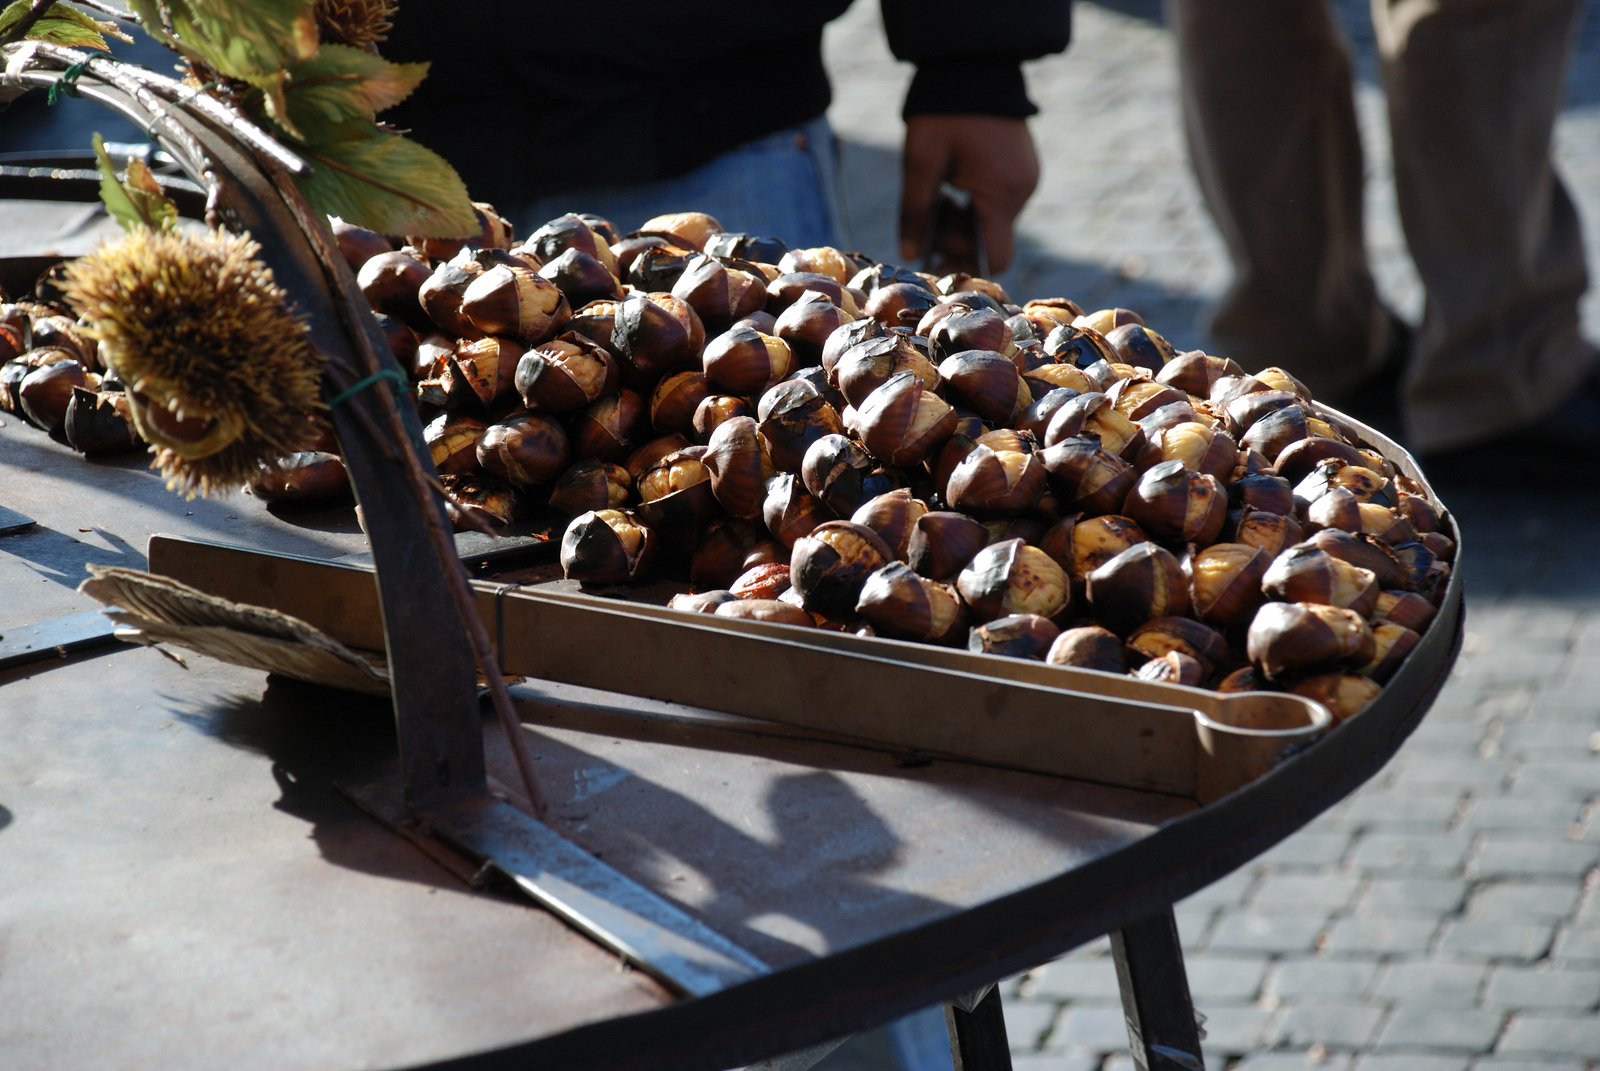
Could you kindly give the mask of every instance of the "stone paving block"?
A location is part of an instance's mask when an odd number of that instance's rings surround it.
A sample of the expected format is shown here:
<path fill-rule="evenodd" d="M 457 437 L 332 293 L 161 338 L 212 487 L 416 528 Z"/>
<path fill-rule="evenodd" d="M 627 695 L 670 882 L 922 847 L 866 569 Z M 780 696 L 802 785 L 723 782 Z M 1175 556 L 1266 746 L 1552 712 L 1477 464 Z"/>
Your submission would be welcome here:
<path fill-rule="evenodd" d="M 1426 717 L 1404 744 L 1405 754 L 1413 749 L 1429 749 L 1439 746 L 1466 748 L 1475 751 L 1480 743 L 1490 734 L 1490 728 L 1475 723 L 1453 722 Z"/>
<path fill-rule="evenodd" d="M 1311 951 L 1327 921 L 1326 915 L 1266 915 L 1235 910 L 1223 912 L 1211 934 L 1208 949 L 1213 952 L 1305 953 Z"/>
<path fill-rule="evenodd" d="M 1590 1015 L 1529 1012 L 1514 1014 L 1495 1051 L 1495 1055 L 1528 1055 L 1532 1054 L 1593 1059 L 1600 1053 L 1600 1017 Z"/>
<path fill-rule="evenodd" d="M 1528 878 L 1541 876 L 1579 878 L 1600 864 L 1600 844 L 1576 842 L 1555 838 L 1494 833 L 1486 835 L 1469 860 L 1468 872 L 1479 877 L 1515 877 Z"/>
<path fill-rule="evenodd" d="M 1347 917 L 1336 920 L 1328 931 L 1322 950 L 1327 954 L 1337 956 L 1384 955 L 1419 955 L 1427 950 L 1440 926 L 1439 919 L 1423 917 Z"/>
<path fill-rule="evenodd" d="M 1541 958 L 1550 947 L 1555 927 L 1549 923 L 1515 923 L 1465 918 L 1446 920 L 1439 941 L 1439 951 L 1444 955 L 1468 959 L 1531 962 Z"/>
<path fill-rule="evenodd" d="M 1354 1002 L 1317 1001 L 1287 1004 L 1278 1010 L 1268 1030 L 1268 1042 L 1275 1047 L 1301 1047 L 1321 1045 L 1340 1050 L 1365 1048 L 1377 1033 L 1385 1015 L 1384 1007 Z"/>
<path fill-rule="evenodd" d="M 1279 873 L 1264 875 L 1247 902 L 1252 910 L 1273 914 L 1328 913 L 1346 908 L 1353 900 L 1360 888 L 1361 878 L 1355 875 Z"/>
<path fill-rule="evenodd" d="M 1178 901 L 1178 907 L 1213 907 L 1234 905 L 1244 899 L 1257 880 L 1257 874 L 1250 868 L 1240 868 Z"/>
<path fill-rule="evenodd" d="M 1319 957 L 1282 958 L 1274 964 L 1266 984 L 1266 993 L 1279 1003 L 1310 997 L 1328 997 L 1358 1000 L 1370 987 L 1379 970 L 1378 962 L 1368 960 L 1338 960 Z"/>
<path fill-rule="evenodd" d="M 1469 1071 L 1470 1058 L 1463 1056 L 1411 1052 L 1401 1053 L 1385 1053 L 1362 1054 L 1355 1059 L 1352 1071 Z"/>
<path fill-rule="evenodd" d="M 1255 1003 L 1228 1004 L 1207 1002 L 1195 1008 L 1204 1018 L 1202 1025 L 1204 1031 L 1203 1046 L 1207 1053 L 1220 1052 L 1237 1055 L 1259 1050 L 1266 1045 L 1266 1033 L 1272 1015 L 1268 1010 Z M 1207 1067 L 1222 1065 L 1212 1063 L 1208 1054 Z"/>
<path fill-rule="evenodd" d="M 1310 1049 L 1303 1051 L 1262 1053 L 1245 1056 L 1237 1065 L 1234 1071 L 1353 1071 L 1353 1057 L 1347 1054 L 1331 1054 L 1319 1049 Z"/>
<path fill-rule="evenodd" d="M 1121 1004 L 1113 1006 L 1091 1005 L 1073 1005 L 1063 1010 L 1046 1039 L 1048 1047 L 1052 1049 L 1086 1048 L 1106 1052 L 1124 1049 L 1128 1046 L 1128 1034 Z M 1015 1040 L 1011 1040 L 1012 1048 L 1026 1048 Z M 1012 1037 L 1008 1024 L 1008 1038 Z"/>
<path fill-rule="evenodd" d="M 1473 832 L 1523 831 L 1562 834 L 1583 816 L 1583 801 L 1564 797 L 1497 796 L 1475 796 L 1468 802 L 1460 820 L 1460 828 Z"/>
<path fill-rule="evenodd" d="M 1386 790 L 1360 793 L 1342 810 L 1341 818 L 1349 826 L 1380 830 L 1398 827 L 1424 826 L 1442 829 L 1454 822 L 1462 805 L 1464 793 L 1459 790 L 1421 792 L 1413 791 Z"/>
<path fill-rule="evenodd" d="M 1468 787 L 1478 791 L 1495 789 L 1507 784 L 1512 770 L 1512 761 L 1506 758 L 1487 757 L 1474 753 L 1459 755 L 1435 755 L 1428 752 L 1421 752 L 1395 760 L 1398 773 L 1395 783 L 1397 790 L 1422 789 L 1433 786 L 1448 788 Z"/>
<path fill-rule="evenodd" d="M 1512 778 L 1511 786 L 1519 795 L 1540 796 L 1560 796 L 1566 798 L 1587 799 L 1600 792 L 1600 758 L 1572 760 L 1537 760 L 1520 763 Z"/>
<path fill-rule="evenodd" d="M 1331 829 L 1327 831 L 1309 826 L 1262 855 L 1257 861 L 1263 868 L 1320 868 L 1337 866 L 1344 858 L 1353 839 L 1353 834 L 1347 830 Z"/>
<path fill-rule="evenodd" d="M 1416 833 L 1369 833 L 1358 841 L 1351 853 L 1351 864 L 1361 870 L 1371 873 L 1397 874 L 1402 873 L 1448 876 L 1459 871 L 1468 852 L 1470 838 L 1467 834 L 1451 833 L 1426 834 Z"/>
<path fill-rule="evenodd" d="M 1356 902 L 1355 912 L 1362 915 L 1413 915 L 1439 918 L 1458 911 L 1467 899 L 1469 885 L 1463 879 L 1405 876 L 1372 878 Z"/>
<path fill-rule="evenodd" d="M 1012 1054 L 1011 1062 L 1013 1071 L 1099 1071 L 1101 1064 L 1100 1053 L 1084 1050 L 1067 1052 Z"/>
<path fill-rule="evenodd" d="M 1557 937 L 1552 954 L 1555 959 L 1568 963 L 1600 963 L 1600 925 L 1564 926 Z"/>
<path fill-rule="evenodd" d="M 1475 1006 L 1489 973 L 1489 967 L 1484 964 L 1416 958 L 1396 960 L 1386 963 L 1373 993 L 1376 997 L 1392 1001 L 1403 1001 L 1409 1004 L 1462 1008 Z"/>
<path fill-rule="evenodd" d="M 1109 957 L 1093 959 L 1074 959 L 1058 960 L 1032 971 L 1022 989 L 1023 998 L 1030 1000 L 1119 1000 L 1119 994 L 1114 961 Z"/>
<path fill-rule="evenodd" d="M 1204 949 L 1214 928 L 1216 918 L 1219 912 L 1215 907 L 1195 907 L 1181 905 L 1173 909 L 1173 914 L 1181 948 L 1186 952 Z"/>
<path fill-rule="evenodd" d="M 1563 967 L 1559 966 L 1524 967 L 1506 965 L 1492 969 L 1484 996 L 1484 1005 L 1492 1007 L 1518 1009 L 1543 1009 L 1590 1010 L 1600 1004 L 1600 968 Z"/>
<path fill-rule="evenodd" d="M 1559 919 L 1569 916 L 1578 902 L 1582 890 L 1575 881 L 1536 880 L 1503 880 L 1487 883 L 1474 889 L 1467 903 L 1466 912 L 1469 917 L 1515 921 L 1535 919 Z"/>
<path fill-rule="evenodd" d="M 1413 1051 L 1473 1055 L 1490 1051 L 1503 1028 L 1505 1015 L 1499 1012 L 1401 1003 L 1394 1007 L 1377 1038 L 1376 1046 L 1379 1051 Z"/>
<path fill-rule="evenodd" d="M 1537 720 L 1507 724 L 1498 737 L 1502 751 L 1514 755 L 1550 749 L 1565 753 L 1546 757 L 1571 760 L 1596 751 L 1594 733 L 1600 729 L 1600 707 L 1594 707 L 1587 713 L 1571 718 L 1552 718 L 1543 710 Z"/>
<path fill-rule="evenodd" d="M 1003 1001 L 1001 1005 L 1009 1047 L 1015 1050 L 1027 1051 L 1037 1047 L 1041 1040 L 1051 1033 L 1058 1019 L 1063 1013 L 1055 1003 L 1020 1000 Z M 1120 1017 L 1120 1004 L 1116 1009 Z"/>
<path fill-rule="evenodd" d="M 1488 1056 L 1471 1061 L 1470 1071 L 1588 1071 L 1594 1066 L 1588 1061 L 1578 1058 L 1532 1057 L 1534 1058 Z"/>
<path fill-rule="evenodd" d="M 1265 955 L 1233 955 L 1201 953 L 1185 956 L 1185 967 L 1189 988 L 1195 1001 L 1210 1003 L 1248 1002 L 1260 997 L 1270 961 Z"/>

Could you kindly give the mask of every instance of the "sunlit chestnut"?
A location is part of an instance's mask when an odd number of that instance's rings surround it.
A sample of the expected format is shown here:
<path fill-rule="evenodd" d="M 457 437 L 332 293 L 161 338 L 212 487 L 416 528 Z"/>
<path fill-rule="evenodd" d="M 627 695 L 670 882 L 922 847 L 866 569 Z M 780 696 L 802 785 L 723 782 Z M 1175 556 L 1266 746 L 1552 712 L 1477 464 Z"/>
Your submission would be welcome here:
<path fill-rule="evenodd" d="M 766 310 L 776 317 L 791 305 L 800 300 L 809 292 L 817 293 L 838 306 L 853 318 L 861 314 L 853 292 L 833 278 L 822 273 L 808 272 L 785 272 L 768 281 L 766 288 Z"/>
<path fill-rule="evenodd" d="M 486 422 L 474 416 L 446 412 L 438 415 L 423 427 L 423 437 L 436 471 L 440 473 L 470 473 L 478 468 L 476 452 L 477 445 L 487 430 Z"/>
<path fill-rule="evenodd" d="M 694 593 L 678 593 L 670 597 L 667 603 L 668 608 L 687 612 L 709 614 L 715 613 L 717 607 L 724 603 L 738 601 L 738 597 L 724 589 L 710 589 Z"/>
<path fill-rule="evenodd" d="M 891 561 L 869 574 L 862 586 L 855 608 L 857 614 L 872 624 L 878 633 L 885 636 L 942 644 L 965 636 L 969 615 L 966 607 L 952 585 L 931 580 L 919 575 L 903 562 Z"/>
<path fill-rule="evenodd" d="M 446 513 L 456 531 L 476 531 L 494 535 L 517 518 L 518 501 L 515 489 L 505 482 L 481 473 L 453 473 L 439 475 L 439 486 L 443 494 Z"/>
<path fill-rule="evenodd" d="M 620 508 L 628 502 L 633 492 L 633 481 L 627 470 L 620 464 L 595 458 L 586 458 L 573 463 L 556 480 L 551 490 L 549 501 L 551 507 L 570 517 L 593 510 Z"/>
<path fill-rule="evenodd" d="M 430 267 L 418 257 L 400 250 L 391 250 L 368 258 L 356 272 L 357 284 L 372 311 L 384 313 L 400 319 L 419 332 L 431 330 L 433 325 L 418 299 L 419 290 L 432 274 Z"/>
<path fill-rule="evenodd" d="M 598 300 L 618 300 L 624 295 L 625 289 L 611 267 L 591 253 L 577 248 L 570 248 L 561 252 L 538 269 L 538 274 L 556 285 L 573 309 Z"/>
<path fill-rule="evenodd" d="M 857 344 L 841 355 L 834 366 L 833 380 L 850 405 L 860 406 L 871 392 L 896 372 L 911 371 L 928 389 L 937 389 L 941 381 L 937 366 L 903 334 L 889 333 Z"/>
<path fill-rule="evenodd" d="M 657 535 L 631 510 L 603 509 L 583 513 L 573 518 L 565 529 L 558 558 L 566 579 L 596 585 L 628 583 L 646 576 L 657 554 Z"/>
<path fill-rule="evenodd" d="M 1032 402 L 1032 395 L 1015 364 L 1004 354 L 991 350 L 964 350 L 945 357 L 937 367 L 943 384 L 942 389 L 954 403 L 972 410 L 988 422 L 1009 422 Z"/>
<path fill-rule="evenodd" d="M 1047 427 L 1043 441 L 1047 447 L 1068 438 L 1084 435 L 1097 435 L 1104 449 L 1130 462 L 1138 459 L 1147 442 L 1143 429 L 1114 408 L 1104 392 L 1093 391 L 1080 394 L 1064 403 L 1053 415 Z"/>
<path fill-rule="evenodd" d="M 1060 630 L 1054 622 L 1037 614 L 1028 613 L 1008 615 L 973 626 L 967 634 L 967 649 L 973 652 L 1036 660 L 1043 660 L 1060 634 Z"/>
<path fill-rule="evenodd" d="M 747 400 L 741 396 L 717 393 L 711 393 L 699 401 L 691 418 L 691 425 L 695 437 L 707 442 L 718 426 L 731 419 L 752 416 L 752 408 Z"/>
<path fill-rule="evenodd" d="M 1393 621 L 1379 621 L 1372 625 L 1374 640 L 1374 654 L 1369 661 L 1358 668 L 1360 672 L 1380 682 L 1387 682 L 1420 642 L 1421 637 L 1417 632 Z"/>
<path fill-rule="evenodd" d="M 1048 475 L 1049 485 L 1061 500 L 1090 515 L 1118 512 L 1138 480 L 1138 473 L 1128 462 L 1102 448 L 1096 436 L 1079 436 L 1061 440 L 1043 450 L 1038 456 Z"/>
<path fill-rule="evenodd" d="M 1021 372 L 1023 378 L 1035 400 L 1061 387 L 1076 393 L 1092 393 L 1098 389 L 1094 381 L 1081 369 L 1066 363 L 1047 363 L 1033 364 Z"/>
<path fill-rule="evenodd" d="M 550 483 L 566 469 L 568 458 L 567 435 L 560 423 L 551 417 L 535 413 L 526 413 L 489 425 L 475 447 L 478 464 L 486 471 L 516 486 L 533 487 Z"/>
<path fill-rule="evenodd" d="M 596 220 L 576 213 L 566 213 L 544 223 L 515 248 L 532 253 L 547 265 L 568 250 L 576 249 L 593 258 L 614 275 L 619 271 L 616 257 L 607 238 L 595 225 Z"/>
<path fill-rule="evenodd" d="M 1189 592 L 1187 579 L 1176 556 L 1157 543 L 1146 541 L 1127 548 L 1088 573 L 1086 577 L 1086 595 L 1098 620 L 1114 631 L 1126 633 L 1151 618 L 1184 614 L 1189 608 Z"/>
<path fill-rule="evenodd" d="M 696 251 L 702 249 L 712 237 L 725 229 L 717 218 L 705 212 L 690 210 L 665 213 L 653 216 L 640 225 L 639 230 L 647 232 L 664 233 L 676 236 Z"/>
<path fill-rule="evenodd" d="M 1195 616 L 1206 622 L 1223 626 L 1245 624 L 1253 617 L 1255 610 L 1265 599 L 1262 582 L 1271 559 L 1261 548 L 1240 543 L 1216 543 L 1195 551 L 1183 562 L 1190 579 L 1191 605 Z"/>
<path fill-rule="evenodd" d="M 812 379 L 791 377 L 775 384 L 761 395 L 756 410 L 758 429 L 776 469 L 792 472 L 798 471 L 805 452 L 812 442 L 824 435 L 842 433 L 843 426 L 838 412 Z"/>
<path fill-rule="evenodd" d="M 1284 550 L 1302 540 L 1303 530 L 1299 522 L 1291 516 L 1250 509 L 1230 511 L 1229 518 L 1218 538 L 1259 547 L 1270 557 L 1275 557 Z"/>
<path fill-rule="evenodd" d="M 1216 382 L 1225 376 L 1244 376 L 1244 371 L 1238 363 L 1230 358 L 1215 356 L 1196 350 L 1176 355 L 1155 371 L 1155 380 L 1200 398 L 1208 398 Z"/>
<path fill-rule="evenodd" d="M 612 248 L 617 257 L 620 276 L 629 287 L 641 293 L 669 293 L 698 251 L 688 247 L 682 240 L 670 235 L 635 232 L 620 239 Z"/>
<path fill-rule="evenodd" d="M 816 627 L 816 619 L 803 608 L 780 599 L 737 599 L 717 605 L 713 612 L 717 616 L 803 627 Z"/>
<path fill-rule="evenodd" d="M 937 580 L 949 580 L 957 575 L 989 541 L 989 534 L 982 522 L 959 512 L 931 510 L 920 515 L 914 521 L 907 535 L 904 558 L 919 574 Z"/>
<path fill-rule="evenodd" d="M 775 336 L 767 335 L 747 326 L 736 326 L 708 340 L 702 355 L 702 369 L 713 389 L 732 395 L 754 396 L 785 377 L 793 366 L 793 355 L 787 343 Z"/>
<path fill-rule="evenodd" d="M 1333 716 L 1336 724 L 1357 715 L 1374 701 L 1381 692 L 1381 686 L 1369 677 L 1353 673 L 1331 672 L 1313 675 L 1296 681 L 1287 688 L 1290 692 L 1315 701 L 1326 707 Z"/>
<path fill-rule="evenodd" d="M 472 280 L 461 295 L 460 311 L 482 334 L 514 338 L 526 344 L 535 344 L 557 335 L 571 317 L 571 307 L 566 297 L 556 284 L 523 265 L 501 263 L 487 269 Z"/>
<path fill-rule="evenodd" d="M 1074 301 L 1065 297 L 1050 297 L 1030 299 L 1022 305 L 1021 314 L 1032 325 L 1034 333 L 1041 340 L 1057 327 L 1071 324 L 1075 318 L 1082 315 L 1084 310 Z"/>
<path fill-rule="evenodd" d="M 940 362 L 951 355 L 968 350 L 989 350 L 1009 356 L 1013 347 L 1013 334 L 1003 313 L 992 309 L 975 309 L 955 312 L 938 321 L 927 334 L 931 357 Z"/>
<path fill-rule="evenodd" d="M 785 559 L 752 565 L 743 570 L 728 584 L 728 589 L 739 598 L 778 599 L 792 587 L 790 562 Z"/>
<path fill-rule="evenodd" d="M 953 469 L 945 490 L 946 501 L 954 509 L 979 515 L 1010 515 L 1034 510 L 1046 488 L 1046 470 L 1038 454 L 1009 450 L 996 450 L 978 443 Z"/>
<path fill-rule="evenodd" d="M 911 490 L 902 487 L 880 494 L 864 502 L 848 519 L 870 528 L 879 534 L 891 548 L 896 559 L 905 560 L 912 530 L 916 521 L 928 512 L 927 503 L 913 496 Z"/>
<path fill-rule="evenodd" d="M 1309 388 L 1299 379 L 1280 367 L 1272 366 L 1254 373 L 1254 378 L 1267 385 L 1268 389 L 1290 392 L 1303 401 L 1309 401 L 1312 397 Z"/>
<path fill-rule="evenodd" d="M 1324 528 L 1334 528 L 1354 532 L 1361 531 L 1362 521 L 1359 500 L 1347 489 L 1336 487 L 1328 490 L 1309 503 L 1301 512 L 1308 530 L 1313 531 Z"/>
<path fill-rule="evenodd" d="M 767 481 L 774 473 L 758 434 L 755 420 L 747 414 L 730 418 L 717 426 L 707 441 L 704 461 L 710 473 L 711 489 L 717 501 L 731 516 L 755 519 L 762 517 Z"/>
<path fill-rule="evenodd" d="M 1273 559 L 1262 579 L 1263 590 L 1271 598 L 1292 602 L 1319 603 L 1353 610 L 1364 618 L 1373 611 L 1379 590 L 1373 571 L 1353 565 L 1313 546 L 1302 544 L 1286 550 Z"/>
<path fill-rule="evenodd" d="M 671 288 L 671 294 L 693 307 L 709 333 L 721 332 L 743 317 L 764 308 L 766 297 L 764 279 L 703 254 L 691 257 Z"/>
<path fill-rule="evenodd" d="M 1126 323 L 1118 325 L 1103 333 L 1107 341 L 1116 353 L 1118 361 L 1153 373 L 1158 371 L 1170 360 L 1176 356 L 1175 348 L 1157 331 L 1144 324 Z"/>
<path fill-rule="evenodd" d="M 786 343 L 795 354 L 796 363 L 807 365 L 820 364 L 826 342 L 840 326 L 857 318 L 846 309 L 817 291 L 806 291 L 776 315 L 772 333 Z"/>
<path fill-rule="evenodd" d="M 1289 443 L 1281 450 L 1273 462 L 1277 474 L 1296 484 L 1305 479 L 1320 462 L 1333 461 L 1347 465 L 1363 465 L 1364 460 L 1359 450 L 1351 444 L 1323 437 L 1312 436 Z"/>
<path fill-rule="evenodd" d="M 1248 628 L 1246 642 L 1248 658 L 1268 679 L 1277 680 L 1294 673 L 1321 669 L 1340 664 L 1363 665 L 1371 660 L 1374 649 L 1373 633 L 1361 614 L 1351 610 L 1318 603 L 1297 603 L 1268 601 L 1258 609 Z"/>
<path fill-rule="evenodd" d="M 692 552 L 707 524 L 721 514 L 711 488 L 710 472 L 701 457 L 704 447 L 692 446 L 667 455 L 639 476 L 635 484 L 640 500 L 635 509 L 640 519 L 678 550 Z"/>
<path fill-rule="evenodd" d="M 887 464 L 901 467 L 916 465 L 930 456 L 953 433 L 958 421 L 957 415 L 947 402 L 927 388 L 914 372 L 908 370 L 896 373 L 872 391 L 859 406 L 855 427 L 863 443 L 872 454 Z"/>
<path fill-rule="evenodd" d="M 1170 652 L 1175 651 L 1195 660 L 1202 669 L 1200 680 L 1208 679 L 1228 665 L 1231 659 L 1227 641 L 1216 628 L 1188 616 L 1166 615 L 1150 619 L 1133 629 L 1127 637 L 1126 646 L 1136 658 L 1157 659 Z M 1184 683 L 1201 683 L 1197 680 Z"/>
<path fill-rule="evenodd" d="M 675 368 L 689 365 L 698 360 L 706 341 L 705 329 L 699 316 L 687 303 L 667 292 L 634 293 L 625 298 L 615 313 L 611 347 L 644 376 L 655 377 Z"/>
<path fill-rule="evenodd" d="M 823 345 L 820 355 L 820 365 L 832 384 L 836 386 L 835 367 L 840 357 L 852 347 L 867 340 L 884 336 L 889 332 L 876 321 L 868 317 L 863 317 L 842 324 L 829 334 Z"/>
<path fill-rule="evenodd" d="M 636 484 L 643 474 L 669 455 L 694 445 L 688 437 L 680 433 L 671 433 L 646 440 L 632 450 L 622 464 Z"/>
<path fill-rule="evenodd" d="M 1083 625 L 1062 630 L 1052 642 L 1044 658 L 1051 664 L 1120 674 L 1127 670 L 1123 642 L 1115 633 L 1099 625 Z"/>
<path fill-rule="evenodd" d="M 1116 352 L 1099 332 L 1078 324 L 1055 327 L 1045 338 L 1043 347 L 1045 353 L 1058 362 L 1068 364 L 1081 369 L 1086 369 L 1095 364 L 1116 360 Z"/>
<path fill-rule="evenodd" d="M 262 465 L 259 471 L 248 483 L 250 493 L 270 507 L 321 506 L 349 501 L 353 494 L 348 474 L 342 459 L 335 454 L 323 451 L 303 451 L 291 454 Z"/>
<path fill-rule="evenodd" d="M 651 392 L 649 407 L 651 423 L 658 431 L 688 434 L 694 430 L 693 419 L 696 407 L 712 392 L 703 372 L 692 367 L 663 375 Z"/>
<path fill-rule="evenodd" d="M 787 244 L 780 238 L 743 232 L 722 231 L 709 236 L 702 249 L 710 255 L 759 262 L 775 266 L 788 250 Z"/>
<path fill-rule="evenodd" d="M 1122 512 L 1131 517 L 1154 538 L 1205 545 L 1215 541 L 1226 519 L 1227 494 L 1215 477 L 1186 469 L 1180 461 L 1163 461 L 1145 471 L 1125 499 Z"/>
<path fill-rule="evenodd" d="M 790 561 L 792 585 L 802 600 L 805 609 L 831 617 L 846 618 L 853 614 L 868 575 L 893 560 L 893 552 L 877 533 L 851 521 L 833 520 L 819 525 L 795 543 Z"/>
<path fill-rule="evenodd" d="M 1071 601 L 1071 586 L 1065 571 L 1043 551 L 1018 539 L 1008 539 L 985 547 L 957 574 L 956 586 L 977 621 L 987 621 L 1010 614 L 1027 613 L 1052 618 L 1067 611 Z"/>
<path fill-rule="evenodd" d="M 1258 450 L 1270 460 L 1276 459 L 1291 443 L 1306 438 L 1310 433 L 1306 420 L 1307 414 L 1300 405 L 1289 405 L 1275 409 L 1255 420 L 1239 437 L 1239 443 L 1244 448 Z"/>
<path fill-rule="evenodd" d="M 1156 657 L 1145 660 L 1133 672 L 1133 676 L 1143 680 L 1194 687 L 1202 686 L 1211 674 L 1204 662 L 1178 650 L 1169 650 Z"/>
<path fill-rule="evenodd" d="M 848 517 L 866 501 L 902 484 L 879 467 L 877 460 L 858 443 L 846 436 L 829 434 L 821 437 L 811 444 L 802 460 L 800 475 L 807 490 L 825 504 L 837 517 Z"/>
<path fill-rule="evenodd" d="M 1164 428 L 1150 436 L 1160 452 L 1161 460 L 1179 460 L 1187 469 L 1208 474 L 1226 482 L 1233 472 L 1237 449 L 1232 439 L 1223 430 L 1195 421 L 1183 421 Z"/>
<path fill-rule="evenodd" d="M 798 539 L 826 520 L 838 519 L 837 515 L 807 490 L 798 475 L 785 472 L 777 475 L 768 482 L 762 509 L 762 518 L 768 530 L 783 546 L 792 547 Z"/>
<path fill-rule="evenodd" d="M 1422 595 L 1412 591 L 1396 590 L 1384 590 L 1379 593 L 1371 618 L 1375 622 L 1391 622 L 1419 633 L 1423 632 L 1436 614 L 1436 609 L 1432 602 Z"/>
<path fill-rule="evenodd" d="M 621 374 L 616 361 L 604 347 L 581 335 L 570 332 L 528 350 L 519 357 L 514 374 L 514 387 L 528 408 L 551 413 L 567 413 L 590 404 L 617 389 Z"/>
<path fill-rule="evenodd" d="M 1371 572 L 1380 589 L 1410 589 L 1414 579 L 1394 548 L 1365 533 L 1353 533 L 1341 529 L 1327 528 L 1313 533 L 1300 544 L 1302 548 L 1319 550 L 1348 563 Z"/>
<path fill-rule="evenodd" d="M 64 428 L 67 410 L 75 389 L 85 388 L 89 381 L 84 365 L 75 359 L 65 359 L 33 368 L 19 381 L 18 396 L 21 411 L 28 420 L 54 437 L 60 438 Z"/>
<path fill-rule="evenodd" d="M 920 282 L 900 281 L 890 283 L 870 291 L 864 313 L 885 327 L 900 327 L 913 328 L 925 313 L 939 303 L 941 297 Z"/>

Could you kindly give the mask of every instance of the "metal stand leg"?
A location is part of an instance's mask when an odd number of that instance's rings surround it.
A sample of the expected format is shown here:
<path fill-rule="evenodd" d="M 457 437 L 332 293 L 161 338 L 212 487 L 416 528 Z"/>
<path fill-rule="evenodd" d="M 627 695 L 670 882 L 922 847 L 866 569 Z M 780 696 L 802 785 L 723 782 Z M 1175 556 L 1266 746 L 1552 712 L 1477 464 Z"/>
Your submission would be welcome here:
<path fill-rule="evenodd" d="M 1010 1071 L 1012 1066 L 1003 1018 L 1000 993 L 997 986 L 992 988 L 968 1011 L 953 1003 L 945 1006 L 946 1023 L 950 1039 L 954 1071 Z"/>
<path fill-rule="evenodd" d="M 1170 907 L 1111 934 L 1112 947 L 1134 1062 L 1141 1071 L 1203 1071 L 1204 1067 L 1196 1022 L 1174 918 Z"/>

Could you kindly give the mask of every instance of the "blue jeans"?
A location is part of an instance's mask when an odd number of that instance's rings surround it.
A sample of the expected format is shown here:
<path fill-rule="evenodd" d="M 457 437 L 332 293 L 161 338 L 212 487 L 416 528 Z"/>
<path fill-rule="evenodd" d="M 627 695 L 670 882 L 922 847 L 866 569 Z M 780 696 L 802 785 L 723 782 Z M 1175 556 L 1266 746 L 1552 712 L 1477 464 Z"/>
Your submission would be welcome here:
<path fill-rule="evenodd" d="M 654 215 L 683 211 L 703 211 L 713 216 L 729 231 L 779 238 L 792 248 L 835 244 L 839 239 L 835 136 L 824 116 L 742 145 L 686 174 L 654 182 L 597 187 L 549 195 L 522 206 L 495 206 L 514 223 L 519 236 L 528 235 L 546 222 L 568 212 L 593 213 L 609 219 L 621 233 L 629 233 Z"/>

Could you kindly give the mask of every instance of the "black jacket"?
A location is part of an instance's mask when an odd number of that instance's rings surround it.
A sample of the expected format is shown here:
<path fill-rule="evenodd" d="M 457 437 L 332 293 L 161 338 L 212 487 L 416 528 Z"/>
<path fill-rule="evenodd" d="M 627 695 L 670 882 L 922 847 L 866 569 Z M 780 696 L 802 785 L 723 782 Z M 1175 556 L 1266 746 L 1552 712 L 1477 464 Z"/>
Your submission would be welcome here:
<path fill-rule="evenodd" d="M 734 146 L 822 115 L 832 99 L 822 55 L 823 26 L 847 9 L 851 0 L 594 0 L 590 4 L 559 0 L 407 0 L 400 5 L 393 33 L 381 50 L 391 60 L 431 62 L 429 74 L 413 97 L 381 117 L 447 158 L 460 172 L 475 199 L 508 204 L 554 191 L 667 177 L 690 169 Z M 978 4 L 933 0 L 881 0 L 889 47 L 896 57 L 917 66 L 902 114 L 976 113 L 1027 117 L 1036 111 L 1027 96 L 1020 63 L 1064 50 L 1070 37 L 1070 0 L 984 0 Z"/>

